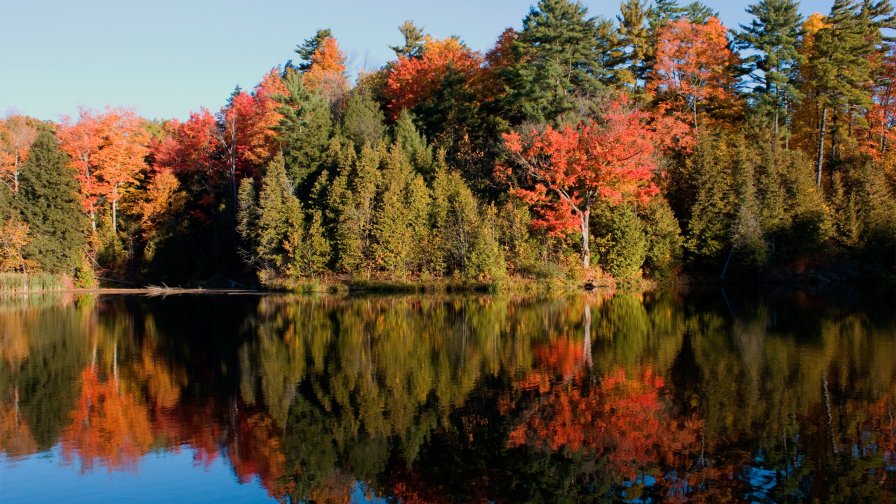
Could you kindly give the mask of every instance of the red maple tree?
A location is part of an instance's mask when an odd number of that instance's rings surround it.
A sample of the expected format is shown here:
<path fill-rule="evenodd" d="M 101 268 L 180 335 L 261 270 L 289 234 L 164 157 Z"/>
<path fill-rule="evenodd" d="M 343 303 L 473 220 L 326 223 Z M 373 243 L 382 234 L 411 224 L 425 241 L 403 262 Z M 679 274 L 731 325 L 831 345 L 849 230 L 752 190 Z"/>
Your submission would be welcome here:
<path fill-rule="evenodd" d="M 627 96 L 623 95 L 604 108 L 600 121 L 593 120 L 556 129 L 552 127 L 503 134 L 503 139 L 512 164 L 498 165 L 498 176 L 506 180 L 515 172 L 520 175 L 521 186 L 513 192 L 533 207 L 539 217 L 532 224 L 554 234 L 560 234 L 576 228 L 581 232 L 583 262 L 586 269 L 590 267 L 589 227 L 591 208 L 601 200 L 616 205 L 628 200 L 645 202 L 658 192 L 653 180 L 657 165 L 654 156 L 654 132 L 646 125 L 647 114 L 629 107 Z"/>

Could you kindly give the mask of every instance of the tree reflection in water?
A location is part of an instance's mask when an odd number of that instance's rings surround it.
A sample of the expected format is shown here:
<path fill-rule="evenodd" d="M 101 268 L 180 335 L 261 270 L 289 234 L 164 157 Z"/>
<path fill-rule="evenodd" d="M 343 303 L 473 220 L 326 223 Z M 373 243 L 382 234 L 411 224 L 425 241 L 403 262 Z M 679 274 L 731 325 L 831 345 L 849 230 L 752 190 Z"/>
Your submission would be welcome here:
<path fill-rule="evenodd" d="M 416 296 L 348 298 L 254 297 L 38 297 L 0 302 L 0 450 L 14 459 L 60 447 L 63 459 L 83 470 L 140 471 L 141 458 L 153 451 L 190 451 L 200 467 L 224 456 L 241 483 L 258 478 L 273 498 L 285 501 L 346 502 L 357 489 L 407 502 L 648 500 L 695 501 L 759 500 L 888 501 L 896 496 L 896 332 L 889 300 L 855 303 L 798 295 L 768 297 L 703 295 L 588 295 L 544 299 L 491 296 Z"/>

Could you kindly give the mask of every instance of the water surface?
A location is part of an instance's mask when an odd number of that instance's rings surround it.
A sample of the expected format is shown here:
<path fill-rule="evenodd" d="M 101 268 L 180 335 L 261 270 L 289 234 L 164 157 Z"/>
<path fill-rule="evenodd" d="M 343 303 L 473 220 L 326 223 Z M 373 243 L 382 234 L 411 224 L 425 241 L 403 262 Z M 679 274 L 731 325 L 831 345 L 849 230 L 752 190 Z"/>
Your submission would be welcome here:
<path fill-rule="evenodd" d="M 43 501 L 214 502 L 346 502 L 389 501 L 412 502 L 754 501 L 893 501 L 896 494 L 896 306 L 891 295 L 823 297 L 801 293 L 753 295 L 716 290 L 699 294 L 583 295 L 543 299 L 494 296 L 425 296 L 330 298 L 274 296 L 38 296 L 0 301 L 0 485 L 4 503 Z"/>

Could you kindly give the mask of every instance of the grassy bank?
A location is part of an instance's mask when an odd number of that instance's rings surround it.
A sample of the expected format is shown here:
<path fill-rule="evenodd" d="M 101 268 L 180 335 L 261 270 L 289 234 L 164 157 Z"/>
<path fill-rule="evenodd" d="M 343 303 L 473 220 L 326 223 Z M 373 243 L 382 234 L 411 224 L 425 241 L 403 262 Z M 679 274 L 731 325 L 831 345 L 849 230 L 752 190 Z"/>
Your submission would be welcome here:
<path fill-rule="evenodd" d="M 22 273 L 0 273 L 0 294 L 19 294 L 52 291 L 57 291 L 69 289 L 73 287 L 71 279 L 63 275 L 57 275 L 45 273 L 24 274 Z"/>

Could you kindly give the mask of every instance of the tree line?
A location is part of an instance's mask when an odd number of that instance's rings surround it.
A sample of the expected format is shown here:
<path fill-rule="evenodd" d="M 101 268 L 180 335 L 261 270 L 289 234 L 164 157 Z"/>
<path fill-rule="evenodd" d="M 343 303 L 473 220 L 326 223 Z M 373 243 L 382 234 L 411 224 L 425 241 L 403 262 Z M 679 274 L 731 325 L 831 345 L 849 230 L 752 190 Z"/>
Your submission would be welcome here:
<path fill-rule="evenodd" d="M 491 283 L 508 277 L 554 278 L 661 277 L 681 272 L 754 278 L 817 272 L 839 276 L 893 274 L 896 251 L 896 176 L 891 143 L 896 116 L 893 8 L 888 0 L 835 0 L 829 12 L 803 18 L 794 0 L 762 0 L 748 7 L 749 23 L 725 28 L 712 8 L 699 2 L 624 0 L 615 18 L 593 17 L 582 4 L 568 0 L 540 0 L 525 16 L 520 30 L 506 29 L 486 53 L 472 50 L 456 37 L 436 39 L 409 20 L 402 24 L 393 60 L 350 81 L 343 54 L 331 30 L 322 29 L 296 47 L 296 58 L 270 70 L 250 92 L 237 87 L 218 112 L 201 109 L 184 120 L 147 120 L 126 109 L 87 110 L 53 124 L 14 114 L 0 122 L 0 222 L 0 270 L 62 272 L 88 284 L 96 277 L 135 282 L 278 283 L 321 278 L 458 279 Z"/>

